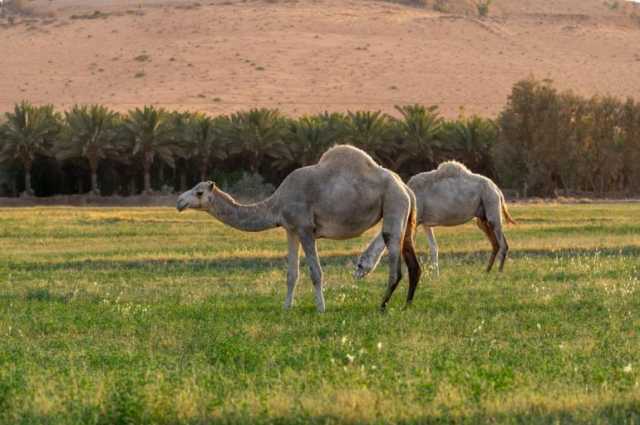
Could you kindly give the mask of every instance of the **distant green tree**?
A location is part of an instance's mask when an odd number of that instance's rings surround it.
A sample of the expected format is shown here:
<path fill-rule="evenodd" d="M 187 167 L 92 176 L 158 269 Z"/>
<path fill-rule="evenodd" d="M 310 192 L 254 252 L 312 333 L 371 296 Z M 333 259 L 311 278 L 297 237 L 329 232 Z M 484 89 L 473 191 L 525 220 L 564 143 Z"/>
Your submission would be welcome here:
<path fill-rule="evenodd" d="M 407 161 L 414 161 L 422 164 L 422 170 L 429 165 L 434 165 L 437 161 L 435 152 L 443 148 L 443 144 L 439 137 L 443 127 L 444 119 L 439 115 L 437 106 L 426 107 L 418 104 L 411 105 L 397 106 L 394 108 L 401 114 L 401 119 L 394 119 L 397 147 L 397 153 L 393 168 L 400 169 Z"/>
<path fill-rule="evenodd" d="M 173 168 L 175 157 L 181 153 L 184 147 L 176 136 L 176 118 L 180 120 L 162 108 L 156 108 L 152 106 L 144 106 L 143 110 L 139 108 L 129 111 L 122 124 L 122 132 L 129 144 L 132 157 L 140 157 L 144 174 L 144 193 L 151 193 L 151 167 L 157 157 Z"/>
<path fill-rule="evenodd" d="M 590 189 L 598 192 L 602 195 L 608 190 L 614 189 L 613 184 L 621 178 L 624 165 L 623 156 L 623 141 L 621 129 L 619 125 L 622 107 L 618 100 L 610 96 L 602 98 L 595 96 L 587 102 L 589 113 L 587 117 L 590 131 L 582 146 L 581 158 L 583 162 L 583 174 L 589 182 Z"/>
<path fill-rule="evenodd" d="M 285 139 L 286 141 L 276 164 L 278 168 L 283 169 L 311 165 L 316 163 L 324 152 L 335 143 L 337 134 L 339 129 L 331 125 L 331 120 L 318 115 L 312 116 L 304 116 L 298 119 L 293 119 L 289 121 L 289 131 Z"/>
<path fill-rule="evenodd" d="M 34 106 L 28 102 L 24 101 L 14 106 L 14 111 L 5 114 L 6 120 L 2 126 L 0 141 L 0 162 L 16 160 L 22 164 L 25 172 L 25 192 L 30 195 L 34 193 L 31 184 L 31 174 L 34 161 L 37 155 L 50 155 L 54 141 L 60 131 L 61 125 L 60 115 L 54 109 L 53 105 Z"/>
<path fill-rule="evenodd" d="M 119 157 L 119 146 L 117 142 L 117 133 L 120 123 L 120 118 L 118 114 L 101 105 L 81 106 L 75 105 L 70 111 L 66 111 L 63 129 L 60 137 L 55 146 L 56 158 L 62 160 L 72 158 L 83 158 L 87 160 L 91 176 L 91 192 L 99 195 L 97 173 L 100 160 Z"/>
<path fill-rule="evenodd" d="M 461 116 L 456 120 L 446 122 L 443 127 L 443 138 L 446 142 L 445 145 L 455 152 L 456 157 L 468 166 L 475 170 L 481 171 L 492 176 L 494 172 L 491 155 L 492 148 L 496 141 L 497 137 L 497 127 L 492 120 L 474 115 L 470 117 Z"/>
<path fill-rule="evenodd" d="M 620 116 L 620 126 L 621 136 L 623 140 L 623 153 L 624 171 L 625 179 L 624 186 L 626 190 L 636 189 L 640 187 L 640 158 L 640 104 L 629 97 L 621 107 Z"/>
<path fill-rule="evenodd" d="M 281 146 L 284 142 L 287 130 L 287 120 L 277 110 L 262 108 L 232 114 L 229 118 L 229 122 L 223 129 L 224 138 L 228 142 L 229 154 L 238 156 L 242 156 L 244 162 L 251 173 L 257 173 L 267 157 L 278 159 L 278 155 L 282 154 Z"/>
<path fill-rule="evenodd" d="M 195 113 L 191 118 L 189 122 L 189 137 L 192 143 L 189 148 L 189 157 L 195 160 L 198 166 L 201 181 L 207 180 L 207 176 L 209 169 L 212 164 L 220 163 L 228 158 L 227 144 L 224 138 L 224 132 L 228 125 L 229 121 L 226 116 L 221 116 L 214 118 L 205 115 L 201 113 Z"/>
<path fill-rule="evenodd" d="M 340 131 L 340 136 L 342 140 L 364 150 L 377 160 L 388 165 L 394 153 L 394 147 L 392 141 L 392 127 L 390 117 L 380 111 L 359 111 L 353 112 L 349 111 L 346 116 L 346 120 L 342 123 L 343 127 Z"/>

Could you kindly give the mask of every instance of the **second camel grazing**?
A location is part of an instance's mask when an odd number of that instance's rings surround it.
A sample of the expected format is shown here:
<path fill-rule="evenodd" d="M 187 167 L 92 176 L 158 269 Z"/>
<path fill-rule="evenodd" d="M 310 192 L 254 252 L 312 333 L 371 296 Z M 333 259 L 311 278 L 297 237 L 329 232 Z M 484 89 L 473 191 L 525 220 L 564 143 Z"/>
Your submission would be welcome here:
<path fill-rule="evenodd" d="M 231 196 L 222 191 L 212 182 L 201 182 L 178 198 L 177 207 L 179 211 L 189 208 L 205 211 L 224 223 L 239 230 L 254 232 L 279 227 L 286 229 L 288 244 L 288 263 L 286 309 L 293 305 L 295 289 L 299 273 L 299 248 L 301 244 L 308 263 L 315 291 L 317 311 L 322 312 L 326 309 L 323 294 L 323 278 L 315 241 L 320 238 L 337 239 L 347 239 L 359 236 L 382 220 L 381 238 L 389 253 L 389 272 L 387 288 L 381 304 L 383 310 L 401 279 L 401 257 L 405 260 L 409 274 L 409 289 L 406 303 L 411 304 L 421 273 L 421 269 L 415 253 L 416 203 L 414 194 L 395 173 L 380 166 L 364 151 L 347 145 L 338 145 L 325 152 L 317 164 L 297 169 L 288 175 L 274 193 L 264 201 L 249 205 L 238 204 Z"/>
<path fill-rule="evenodd" d="M 499 270 L 502 271 L 509 248 L 507 240 L 503 232 L 503 215 L 508 223 L 516 224 L 509 213 L 502 192 L 492 180 L 479 174 L 473 173 L 462 164 L 456 161 L 448 161 L 440 164 L 436 170 L 421 173 L 414 176 L 409 180 L 408 185 L 416 195 L 417 203 L 417 217 L 418 225 L 423 225 L 430 245 L 432 267 L 435 274 L 439 274 L 438 257 L 438 248 L 432 227 L 437 226 L 455 226 L 463 224 L 474 218 L 478 226 L 486 235 L 492 246 L 492 252 L 486 271 L 490 271 L 497 256 L 500 260 Z M 384 242 L 380 233 L 370 244 L 360 257 L 356 266 L 355 277 L 362 278 L 375 269 L 385 249 Z"/>

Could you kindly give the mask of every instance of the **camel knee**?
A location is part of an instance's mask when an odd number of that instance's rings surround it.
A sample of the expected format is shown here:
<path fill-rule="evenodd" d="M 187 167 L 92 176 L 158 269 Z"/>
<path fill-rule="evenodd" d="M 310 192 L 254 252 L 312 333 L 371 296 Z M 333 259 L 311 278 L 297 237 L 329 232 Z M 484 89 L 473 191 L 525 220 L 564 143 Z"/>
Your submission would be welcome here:
<path fill-rule="evenodd" d="M 299 278 L 299 271 L 297 270 L 289 270 L 287 273 L 287 281 L 288 287 L 295 287 Z"/>
<path fill-rule="evenodd" d="M 310 271 L 312 283 L 313 283 L 314 287 L 317 287 L 322 285 L 323 274 L 322 271 L 315 268 L 311 268 Z"/>

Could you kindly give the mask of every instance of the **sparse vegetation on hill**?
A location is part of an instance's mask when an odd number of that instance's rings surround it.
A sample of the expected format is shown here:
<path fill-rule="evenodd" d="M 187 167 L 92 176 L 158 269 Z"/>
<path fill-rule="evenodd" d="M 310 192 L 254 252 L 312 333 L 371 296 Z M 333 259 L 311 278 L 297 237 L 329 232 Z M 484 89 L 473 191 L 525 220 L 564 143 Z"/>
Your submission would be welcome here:
<path fill-rule="evenodd" d="M 213 118 L 198 114 L 168 111 L 150 106 L 121 115 L 99 106 L 73 108 L 63 116 L 55 112 L 52 106 L 37 107 L 26 103 L 19 104 L 0 127 L 0 151 L 5 178 L 0 189 L 5 196 L 22 192 L 31 193 L 32 173 L 36 195 L 65 194 L 90 191 L 105 194 L 133 194 L 166 188 L 183 189 L 199 180 L 211 177 L 231 184 L 245 172 L 262 175 L 269 183 L 276 185 L 293 169 L 314 163 L 329 146 L 336 143 L 350 143 L 367 151 L 383 164 L 406 177 L 433 168 L 441 161 L 453 158 L 496 180 L 504 187 L 514 189 L 523 195 L 550 195 L 588 191 L 601 196 L 612 192 L 621 195 L 638 194 L 640 184 L 640 105 L 631 99 L 624 101 L 611 97 L 584 98 L 569 92 L 558 92 L 549 82 L 530 79 L 516 83 L 505 108 L 495 120 L 476 116 L 461 116 L 453 121 L 442 118 L 435 106 L 407 105 L 397 107 L 398 118 L 376 111 L 357 111 L 290 118 L 273 109 L 256 109 Z"/>

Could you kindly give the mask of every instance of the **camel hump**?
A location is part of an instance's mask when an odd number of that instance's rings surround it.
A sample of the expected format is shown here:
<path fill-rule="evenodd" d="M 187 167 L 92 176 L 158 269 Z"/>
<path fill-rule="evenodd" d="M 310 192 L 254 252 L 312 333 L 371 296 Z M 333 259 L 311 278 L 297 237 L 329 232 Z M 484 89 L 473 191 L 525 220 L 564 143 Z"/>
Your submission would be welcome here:
<path fill-rule="evenodd" d="M 467 175 L 472 174 L 470 170 L 463 164 L 459 162 L 454 160 L 443 162 L 437 167 L 437 174 L 439 178 L 446 178 L 457 177 L 463 175 Z"/>
<path fill-rule="evenodd" d="M 326 151 L 321 157 L 318 164 L 327 165 L 331 165 L 335 164 L 338 166 L 348 165 L 350 167 L 356 167 L 360 166 L 365 167 L 378 167 L 378 165 L 369 154 L 360 149 L 350 145 L 335 145 Z"/>

